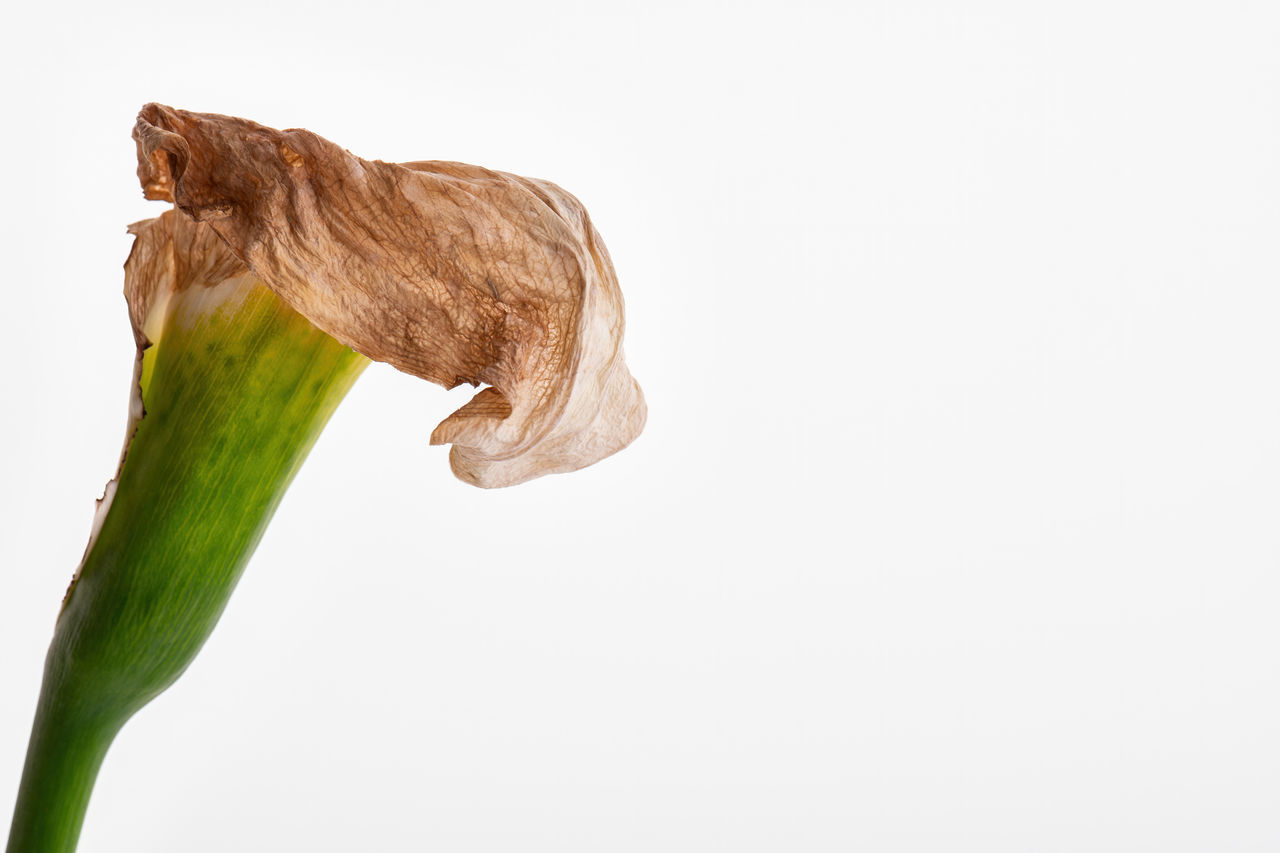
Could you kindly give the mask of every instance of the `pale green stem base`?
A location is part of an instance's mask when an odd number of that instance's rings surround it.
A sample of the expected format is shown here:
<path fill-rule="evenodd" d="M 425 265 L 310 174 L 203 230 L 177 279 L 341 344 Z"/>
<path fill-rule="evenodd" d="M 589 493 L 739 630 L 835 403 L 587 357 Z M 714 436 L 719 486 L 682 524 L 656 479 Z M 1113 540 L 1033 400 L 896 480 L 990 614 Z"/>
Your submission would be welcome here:
<path fill-rule="evenodd" d="M 160 343 L 148 350 L 142 376 L 147 411 L 129 447 L 113 500 L 60 615 L 50 650 L 10 835 L 7 853 L 68 853 L 75 848 L 97 772 L 114 736 L 131 715 L 179 678 L 209 636 L 276 507 L 325 423 L 368 361 L 317 330 L 258 283 L 245 278 L 177 297 Z"/>

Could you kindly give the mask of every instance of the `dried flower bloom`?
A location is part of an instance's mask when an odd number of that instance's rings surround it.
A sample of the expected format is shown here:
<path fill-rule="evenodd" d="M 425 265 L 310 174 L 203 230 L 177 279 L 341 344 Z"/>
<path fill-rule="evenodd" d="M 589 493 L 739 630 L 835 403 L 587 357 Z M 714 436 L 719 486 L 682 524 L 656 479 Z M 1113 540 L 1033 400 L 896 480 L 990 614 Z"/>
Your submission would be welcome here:
<path fill-rule="evenodd" d="M 644 397 L 623 362 L 623 303 L 609 255 L 580 202 L 554 184 L 453 162 L 388 163 L 363 160 L 307 130 L 278 131 L 243 119 L 189 112 L 149 103 L 135 126 L 141 183 L 148 198 L 172 201 L 185 216 L 210 226 L 235 255 L 288 304 L 322 330 L 363 355 L 450 388 L 465 383 L 490 385 L 434 429 L 432 444 L 452 443 L 451 465 L 459 478 L 482 487 L 508 486 L 546 474 L 582 468 L 627 446 L 644 427 Z"/>

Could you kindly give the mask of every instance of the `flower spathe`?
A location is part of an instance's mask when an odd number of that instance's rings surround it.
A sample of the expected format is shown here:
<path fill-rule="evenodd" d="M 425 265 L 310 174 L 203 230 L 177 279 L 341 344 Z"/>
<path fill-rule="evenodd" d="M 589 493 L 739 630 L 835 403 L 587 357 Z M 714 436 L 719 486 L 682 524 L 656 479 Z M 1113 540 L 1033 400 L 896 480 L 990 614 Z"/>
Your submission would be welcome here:
<path fill-rule="evenodd" d="M 465 383 L 489 385 L 434 429 L 432 444 L 452 444 L 450 462 L 457 477 L 482 488 L 513 485 L 542 475 L 580 469 L 624 448 L 644 429 L 645 398 L 623 361 L 623 300 L 607 250 L 579 201 L 554 184 L 458 163 L 433 161 L 395 164 L 364 160 L 307 130 L 275 130 L 246 120 L 147 104 L 135 125 L 141 183 L 148 198 L 173 201 L 180 217 L 197 226 L 192 239 L 204 241 L 203 228 L 217 235 L 232 255 L 312 324 L 358 352 L 449 388 Z"/>

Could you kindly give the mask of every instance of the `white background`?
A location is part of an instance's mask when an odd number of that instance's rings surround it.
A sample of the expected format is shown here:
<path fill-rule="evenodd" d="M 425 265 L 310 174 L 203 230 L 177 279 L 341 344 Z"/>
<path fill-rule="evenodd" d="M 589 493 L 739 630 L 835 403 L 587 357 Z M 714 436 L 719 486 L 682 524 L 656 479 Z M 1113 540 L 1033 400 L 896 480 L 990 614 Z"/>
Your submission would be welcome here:
<path fill-rule="evenodd" d="M 375 364 L 342 406 L 291 490 L 214 636 L 184 679 L 127 725 L 104 765 L 83 833 L 81 851 L 1162 851 L 1280 850 L 1280 332 L 1280 14 L 1272 3 L 837 3 L 209 4 L 197 2 L 11 8 L 0 36 L 4 96 L 3 329 L 8 352 L 0 386 L 0 825 L 15 793 L 52 622 L 122 440 L 133 351 L 121 289 L 127 223 L 164 209 L 140 199 L 129 129 L 146 100 L 311 129 L 370 159 L 457 159 L 557 181 L 583 199 L 609 245 L 628 301 L 628 362 L 649 396 L 649 428 L 630 449 L 588 470 L 491 493 L 455 481 L 429 430 L 466 399 Z"/>

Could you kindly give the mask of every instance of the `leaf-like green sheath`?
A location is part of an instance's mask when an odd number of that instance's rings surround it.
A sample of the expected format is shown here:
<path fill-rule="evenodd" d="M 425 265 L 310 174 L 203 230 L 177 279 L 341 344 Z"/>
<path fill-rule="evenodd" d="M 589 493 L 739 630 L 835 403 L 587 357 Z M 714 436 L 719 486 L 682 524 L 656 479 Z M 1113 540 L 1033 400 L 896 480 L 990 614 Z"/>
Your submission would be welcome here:
<path fill-rule="evenodd" d="M 114 736 L 131 715 L 178 679 L 207 639 L 281 498 L 331 414 L 369 361 L 313 327 L 249 275 L 211 287 L 195 287 L 174 295 L 160 342 L 146 351 L 142 373 L 145 412 L 128 447 L 106 515 L 64 603 L 51 644 L 8 847 L 8 853 L 74 851 L 97 771 Z"/>

